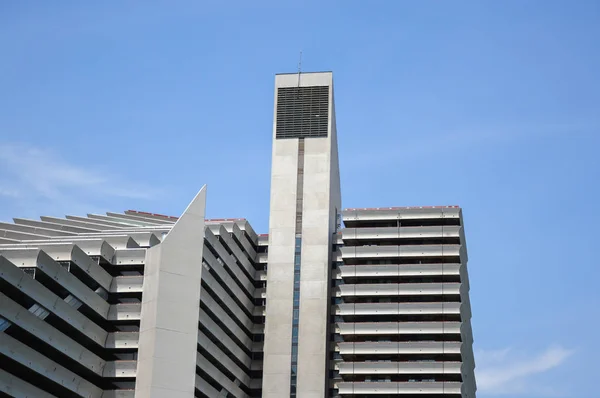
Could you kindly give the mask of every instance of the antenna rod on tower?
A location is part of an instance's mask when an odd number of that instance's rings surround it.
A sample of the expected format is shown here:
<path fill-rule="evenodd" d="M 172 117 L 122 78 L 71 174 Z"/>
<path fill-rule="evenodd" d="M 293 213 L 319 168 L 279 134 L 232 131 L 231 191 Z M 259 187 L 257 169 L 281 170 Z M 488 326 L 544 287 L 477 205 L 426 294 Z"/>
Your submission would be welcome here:
<path fill-rule="evenodd" d="M 301 50 L 299 55 L 298 70 L 298 87 L 300 87 L 300 79 L 302 63 L 302 52 Z"/>

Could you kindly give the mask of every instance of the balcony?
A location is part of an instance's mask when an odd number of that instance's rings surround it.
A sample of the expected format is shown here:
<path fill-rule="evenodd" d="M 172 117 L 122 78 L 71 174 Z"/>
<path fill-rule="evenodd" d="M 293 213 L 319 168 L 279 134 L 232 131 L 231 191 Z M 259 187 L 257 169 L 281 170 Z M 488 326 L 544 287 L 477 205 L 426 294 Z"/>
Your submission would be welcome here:
<path fill-rule="evenodd" d="M 128 303 L 126 304 L 119 304 L 111 305 L 108 314 L 108 320 L 113 321 L 139 321 L 141 318 L 141 303 Z"/>
<path fill-rule="evenodd" d="M 341 355 L 362 355 L 367 354 L 371 355 L 402 354 L 461 354 L 462 342 L 437 342 L 433 341 L 415 342 L 388 342 L 379 341 L 375 342 L 337 342 L 335 348 Z"/>
<path fill-rule="evenodd" d="M 342 238 L 344 241 L 365 240 L 374 241 L 385 240 L 408 239 L 446 238 L 454 237 L 459 238 L 461 226 L 450 226 L 428 226 L 406 227 L 391 227 L 369 228 L 346 228 L 342 230 Z"/>
<path fill-rule="evenodd" d="M 340 362 L 335 366 L 341 375 L 365 374 L 460 374 L 462 363 L 460 362 L 423 361 L 405 362 L 379 361 L 373 361 L 369 362 Z"/>
<path fill-rule="evenodd" d="M 137 349 L 139 342 L 139 332 L 113 332 L 108 335 L 105 345 L 105 348 L 112 349 Z"/>
<path fill-rule="evenodd" d="M 456 257 L 460 256 L 460 251 L 461 245 L 455 244 L 450 244 L 446 245 L 396 245 L 382 246 L 378 245 L 364 246 L 344 246 L 340 248 L 343 259 L 395 258 L 404 257 L 410 258 L 427 257 L 453 256 Z"/>
<path fill-rule="evenodd" d="M 142 293 L 143 281 L 144 278 L 143 275 L 138 275 L 136 276 L 118 276 L 113 278 L 110 288 L 110 293 Z"/>
<path fill-rule="evenodd" d="M 137 361 L 133 360 L 120 360 L 118 361 L 107 362 L 103 370 L 103 377 L 114 378 L 127 378 L 136 377 Z"/>
<path fill-rule="evenodd" d="M 457 206 L 437 206 L 433 207 L 405 207 L 383 208 L 371 208 L 345 209 L 343 212 L 343 219 L 344 223 L 355 221 L 388 220 L 404 220 L 429 219 L 460 218 L 460 213 L 461 209 Z"/>
<path fill-rule="evenodd" d="M 338 267 L 337 278 L 364 278 L 412 276 L 426 276 L 449 275 L 460 275 L 461 264 L 445 263 L 438 263 L 436 264 L 378 264 L 356 265 L 345 265 Z"/>
<path fill-rule="evenodd" d="M 461 394 L 462 382 L 390 382 L 380 381 L 378 382 L 341 382 L 337 384 L 338 391 L 340 395 L 348 394 L 352 395 L 369 394 Z"/>
<path fill-rule="evenodd" d="M 338 304 L 334 306 L 335 315 L 345 316 L 368 315 L 427 315 L 450 314 L 461 314 L 461 302 L 447 302 L 423 303 L 417 302 L 415 303 L 360 303 Z"/>
<path fill-rule="evenodd" d="M 404 296 L 427 295 L 456 295 L 460 294 L 461 283 L 450 282 L 452 283 L 403 283 L 359 284 L 347 284 L 336 287 L 335 292 L 335 297 L 356 296 Z"/>
<path fill-rule="evenodd" d="M 349 323 L 336 323 L 335 328 L 335 332 L 342 335 L 382 335 L 417 334 L 461 334 L 461 322 L 369 322 Z"/>

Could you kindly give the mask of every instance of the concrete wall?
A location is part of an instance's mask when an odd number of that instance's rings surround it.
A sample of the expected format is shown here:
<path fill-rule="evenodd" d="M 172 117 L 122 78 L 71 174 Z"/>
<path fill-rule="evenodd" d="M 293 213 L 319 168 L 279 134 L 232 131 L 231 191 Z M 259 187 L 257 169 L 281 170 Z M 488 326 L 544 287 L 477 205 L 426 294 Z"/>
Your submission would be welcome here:
<path fill-rule="evenodd" d="M 326 361 L 328 344 L 328 308 L 330 304 L 329 289 L 330 281 L 329 272 L 330 268 L 331 234 L 330 190 L 331 186 L 330 171 L 331 166 L 330 143 L 328 138 L 305 139 L 305 161 L 302 239 L 302 250 L 300 296 L 300 311 L 299 328 L 297 397 L 325 397 Z"/>
<path fill-rule="evenodd" d="M 298 139 L 284 139 L 273 144 L 269 232 L 269 247 L 267 275 L 265 334 L 263 376 L 263 389 L 262 393 L 264 398 L 278 398 L 290 395 L 291 352 L 294 262 L 296 196 L 298 149 Z"/>
<path fill-rule="evenodd" d="M 142 302 L 137 373 L 135 392 L 135 398 L 156 398 L 168 396 L 174 398 L 193 398 L 195 389 L 196 377 L 195 367 L 196 363 L 203 245 L 204 239 L 204 219 L 207 188 L 203 187 L 160 245 L 155 246 L 147 250 Z"/>

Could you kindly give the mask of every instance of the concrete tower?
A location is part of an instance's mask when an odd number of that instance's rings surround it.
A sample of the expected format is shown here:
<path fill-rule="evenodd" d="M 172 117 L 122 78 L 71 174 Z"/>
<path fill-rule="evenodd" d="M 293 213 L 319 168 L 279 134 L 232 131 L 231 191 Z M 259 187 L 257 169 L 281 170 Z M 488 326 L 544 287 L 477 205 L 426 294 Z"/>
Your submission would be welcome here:
<path fill-rule="evenodd" d="M 328 386 L 329 318 L 332 251 L 341 205 L 332 72 L 286 74 L 276 75 L 269 232 L 269 249 L 267 271 L 266 315 L 264 348 L 263 397 L 281 398 L 286 396 L 323 397 L 327 395 Z"/>

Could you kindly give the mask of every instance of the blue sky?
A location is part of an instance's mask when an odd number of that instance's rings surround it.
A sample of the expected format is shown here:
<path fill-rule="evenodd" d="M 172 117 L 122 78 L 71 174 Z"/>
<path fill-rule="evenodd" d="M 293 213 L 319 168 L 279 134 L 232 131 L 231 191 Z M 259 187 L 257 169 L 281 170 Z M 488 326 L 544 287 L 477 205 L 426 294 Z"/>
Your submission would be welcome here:
<path fill-rule="evenodd" d="M 459 205 L 463 206 L 468 244 L 479 397 L 596 397 L 599 316 L 600 310 L 599 266 L 592 257 L 599 224 L 600 129 L 600 1 L 389 1 L 115 2 L 41 1 L 0 3 L 0 219 L 136 209 L 178 216 L 202 184 L 208 184 L 208 217 L 247 217 L 258 232 L 267 232 L 274 73 L 295 71 L 301 49 L 305 71 L 334 71 L 343 201 L 344 207 L 424 205 Z"/>

